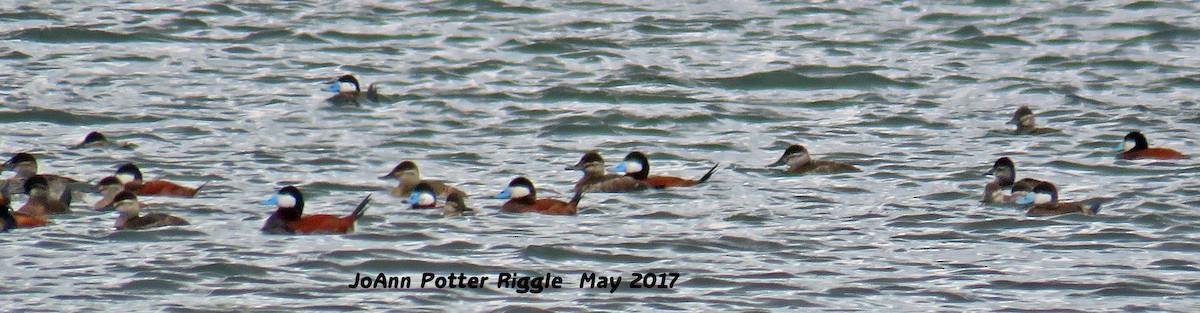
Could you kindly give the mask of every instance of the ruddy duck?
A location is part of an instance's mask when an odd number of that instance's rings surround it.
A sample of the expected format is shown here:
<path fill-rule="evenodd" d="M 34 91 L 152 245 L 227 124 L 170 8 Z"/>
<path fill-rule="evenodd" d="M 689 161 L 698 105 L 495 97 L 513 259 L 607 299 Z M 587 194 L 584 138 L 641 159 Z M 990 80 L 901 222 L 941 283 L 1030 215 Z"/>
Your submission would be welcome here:
<path fill-rule="evenodd" d="M 162 180 L 144 181 L 142 173 L 138 167 L 131 163 L 127 163 L 120 166 L 116 172 L 115 177 L 119 180 L 126 190 L 133 192 L 138 195 L 149 196 L 155 196 L 194 197 L 207 183 L 203 184 L 196 188 L 185 187 L 172 182 Z"/>
<path fill-rule="evenodd" d="M 33 216 L 21 213 L 15 213 L 11 211 L 10 200 L 6 197 L 0 194 L 0 232 L 6 232 L 15 228 L 26 228 L 44 226 L 50 222 L 45 217 L 39 216 Z"/>
<path fill-rule="evenodd" d="M 991 175 L 994 176 L 994 180 L 986 184 L 984 194 L 981 201 L 984 203 L 1011 203 L 1018 199 L 1024 197 L 1027 192 L 1031 190 L 1042 181 L 1036 179 L 1026 178 L 1019 181 L 1015 181 L 1015 164 L 1009 157 L 1002 157 L 995 161 L 991 169 L 984 173 L 985 176 Z M 1007 195 L 1005 191 L 1011 191 Z"/>
<path fill-rule="evenodd" d="M 650 184 L 632 177 L 621 174 L 606 174 L 604 161 L 601 155 L 595 151 L 589 151 L 583 155 L 577 164 L 564 168 L 567 170 L 583 170 L 584 176 L 577 181 L 572 191 L 581 191 L 590 193 L 597 192 L 606 193 L 627 192 L 643 190 L 650 188 Z"/>
<path fill-rule="evenodd" d="M 501 213 L 525 213 L 529 212 L 556 215 L 576 215 L 578 210 L 578 205 L 582 198 L 583 193 L 577 191 L 570 202 L 564 202 L 560 200 L 552 199 L 537 199 L 536 194 L 536 190 L 532 182 L 528 179 L 524 177 L 517 177 L 511 181 L 509 185 L 502 191 L 495 196 L 499 199 L 509 199 L 501 208 Z"/>
<path fill-rule="evenodd" d="M 859 172 L 860 170 L 853 165 L 831 161 L 817 160 L 812 160 L 810 155 L 804 146 L 797 144 L 793 144 L 787 148 L 782 156 L 775 162 L 767 166 L 770 167 L 786 165 L 789 167 L 784 172 L 789 174 L 828 173 L 851 172 Z"/>
<path fill-rule="evenodd" d="M 124 191 L 124 187 L 116 177 L 112 176 L 108 176 L 98 181 L 97 188 L 103 197 L 92 205 L 95 210 L 106 210 L 111 209 L 115 198 L 120 192 Z"/>
<path fill-rule="evenodd" d="M 17 193 L 24 193 L 26 179 L 39 174 L 37 160 L 32 154 L 26 153 L 18 153 L 12 157 L 0 167 L 6 170 L 13 170 L 17 175 L 0 183 L 0 192 L 9 195 Z M 48 182 L 48 191 L 52 194 L 57 196 L 63 193 L 67 190 L 80 191 L 87 190 L 91 188 L 88 184 L 74 179 L 56 175 L 41 174 Z"/>
<path fill-rule="evenodd" d="M 17 212 L 33 216 L 42 216 L 54 214 L 63 214 L 70 213 L 69 207 L 70 199 L 70 191 L 61 194 L 59 198 L 52 197 L 48 189 L 49 184 L 47 179 L 41 175 L 35 175 L 25 180 L 25 193 L 29 195 L 27 202 Z"/>
<path fill-rule="evenodd" d="M 1182 159 L 1188 157 L 1175 150 L 1167 148 L 1149 148 L 1147 140 L 1143 134 L 1137 131 L 1134 131 L 1127 134 L 1124 138 L 1122 145 L 1117 146 L 1113 151 L 1120 151 L 1116 158 L 1129 160 L 1138 159 Z"/>
<path fill-rule="evenodd" d="M 304 200 L 300 190 L 293 186 L 288 186 L 281 189 L 271 198 L 263 202 L 262 204 L 277 205 L 277 210 L 269 217 L 261 230 L 266 233 L 273 234 L 344 234 L 353 230 L 355 221 L 364 215 L 370 201 L 371 195 L 366 196 L 354 210 L 349 215 L 342 217 L 326 214 L 303 215 L 304 205 Z"/>
<path fill-rule="evenodd" d="M 190 225 L 187 221 L 182 218 L 162 213 L 153 213 L 139 216 L 140 203 L 134 193 L 127 191 L 120 191 L 114 198 L 113 205 L 118 213 L 118 217 L 115 223 L 115 228 L 119 230 L 128 230 L 152 228 L 158 227 L 180 225 Z"/>
<path fill-rule="evenodd" d="M 361 92 L 359 81 L 352 75 L 347 74 L 342 76 L 335 80 L 331 86 L 325 90 L 338 93 L 337 94 L 325 100 L 335 105 L 359 105 L 360 100 L 368 100 L 372 102 L 379 102 L 380 97 L 375 84 L 370 85 L 365 93 Z"/>
<path fill-rule="evenodd" d="M 1052 184 L 1048 182 L 1041 182 L 1029 193 L 1015 202 L 1021 204 L 1032 204 L 1028 210 L 1027 215 L 1032 216 L 1046 216 L 1067 214 L 1076 212 L 1088 215 L 1097 215 L 1101 204 L 1093 204 L 1087 207 L 1078 202 L 1058 202 L 1058 197 L 1056 187 Z"/>
<path fill-rule="evenodd" d="M 96 131 L 92 131 L 86 135 L 83 141 L 77 145 L 70 147 L 73 149 L 88 147 L 95 148 L 112 148 L 131 149 L 137 146 L 131 143 L 124 143 L 108 139 L 104 134 Z"/>
<path fill-rule="evenodd" d="M 433 187 L 428 183 L 421 181 L 413 190 L 407 202 L 411 204 L 411 209 L 425 209 L 438 208 L 436 204 L 437 197 Z M 445 217 L 453 217 L 462 216 L 465 214 L 475 213 L 473 209 L 467 207 L 463 198 L 457 194 L 451 193 L 444 204 L 441 208 L 442 212 Z"/>
<path fill-rule="evenodd" d="M 657 189 L 661 189 L 669 187 L 682 187 L 698 185 L 707 181 L 715 171 L 720 163 L 715 164 L 707 173 L 698 180 L 692 180 L 669 176 L 649 176 L 650 165 L 647 157 L 641 152 L 635 151 L 628 154 L 622 162 L 616 167 L 612 171 L 624 174 L 644 182 Z"/>
<path fill-rule="evenodd" d="M 1023 135 L 1030 134 L 1042 134 L 1054 132 L 1057 130 L 1050 128 L 1037 128 L 1035 120 L 1032 110 L 1027 106 L 1022 106 L 1014 112 L 1014 117 L 1006 123 L 1016 125 L 1015 134 Z"/>
<path fill-rule="evenodd" d="M 384 176 L 379 177 L 380 179 L 395 178 L 399 181 L 398 185 L 391 190 L 390 194 L 395 197 L 402 198 L 410 196 L 414 187 L 421 183 L 428 183 L 434 190 L 438 198 L 445 199 L 451 194 L 455 194 L 461 198 L 467 198 L 467 195 L 462 191 L 447 185 L 443 182 L 438 180 L 421 179 L 420 171 L 414 161 L 403 161 L 393 168 L 393 170 Z"/>

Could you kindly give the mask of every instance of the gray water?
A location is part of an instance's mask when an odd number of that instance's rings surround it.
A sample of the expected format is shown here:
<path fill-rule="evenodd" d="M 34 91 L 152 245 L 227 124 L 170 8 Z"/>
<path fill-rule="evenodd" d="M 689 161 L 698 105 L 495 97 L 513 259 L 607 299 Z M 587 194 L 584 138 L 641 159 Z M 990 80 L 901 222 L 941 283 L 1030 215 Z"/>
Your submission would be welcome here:
<path fill-rule="evenodd" d="M 1200 304 L 1197 161 L 1117 161 L 1110 150 L 1127 131 L 1142 130 L 1154 145 L 1197 155 L 1200 5 L 1182 1 L 1014 2 L 1003 1 L 909 2 L 842 1 L 811 4 L 776 2 L 429 1 L 417 3 L 55 3 L 0 7 L 0 127 L 3 158 L 20 151 L 38 154 L 42 171 L 88 180 L 110 175 L 119 162 L 136 162 L 148 176 L 194 185 L 210 182 L 197 199 L 143 197 L 150 209 L 187 218 L 193 226 L 123 232 L 111 230 L 115 214 L 90 212 L 81 204 L 50 226 L 3 233 L 0 309 L 63 311 L 119 307 L 135 310 L 451 310 L 644 311 L 677 310 L 971 310 L 1194 311 Z M 533 178 L 544 197 L 566 199 L 579 173 L 562 169 L 595 148 L 613 164 L 632 149 L 648 152 L 655 174 L 697 177 L 716 162 L 723 164 L 711 181 L 699 186 L 629 194 L 587 194 L 579 216 L 500 215 L 494 194 L 518 174 Z M 1057 182 L 1063 200 L 1110 198 L 1098 216 L 1026 217 L 1022 208 L 978 204 L 988 167 L 1001 155 L 1015 159 L 1019 175 Z M 274 208 L 256 204 L 284 185 L 297 184 L 308 196 L 307 213 L 346 214 L 367 193 L 376 199 L 352 235 L 267 237 L 257 230 Z M 410 211 L 385 192 L 394 182 L 376 179 L 402 160 L 417 160 L 425 176 L 452 181 L 472 196 L 468 203 L 484 212 L 476 217 L 444 219 L 432 212 Z M 489 285 L 482 289 L 349 289 L 355 273 L 418 277 L 425 272 L 496 277 L 501 273 L 564 276 L 564 288 L 533 294 Z M 816 158 L 854 163 L 864 172 L 793 177 L 766 168 L 791 143 L 805 144 Z M 325 103 L 327 82 L 347 72 L 380 86 L 390 101 L 337 108 Z M 1004 123 L 1019 105 L 1032 105 L 1040 124 L 1061 131 L 1041 136 L 1013 136 Z M 136 149 L 66 149 L 92 129 L 138 145 Z M 670 289 L 628 289 L 633 273 L 678 272 L 681 279 Z M 618 291 L 577 288 L 581 273 L 624 276 Z"/>

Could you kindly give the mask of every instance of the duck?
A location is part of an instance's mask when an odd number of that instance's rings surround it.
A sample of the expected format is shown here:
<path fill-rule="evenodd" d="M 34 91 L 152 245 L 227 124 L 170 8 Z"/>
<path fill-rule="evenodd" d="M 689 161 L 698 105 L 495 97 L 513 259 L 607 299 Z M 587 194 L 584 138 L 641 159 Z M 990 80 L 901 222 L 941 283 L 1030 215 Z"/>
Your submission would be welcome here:
<path fill-rule="evenodd" d="M 339 217 L 331 214 L 324 214 L 302 215 L 305 207 L 304 198 L 300 190 L 292 185 L 281 188 L 272 198 L 262 202 L 263 204 L 276 205 L 277 209 L 267 220 L 261 230 L 265 233 L 272 234 L 344 234 L 353 231 L 355 225 L 355 221 L 364 215 L 371 198 L 369 193 L 350 214 L 343 217 Z"/>
<path fill-rule="evenodd" d="M 114 176 L 123 186 L 124 189 L 133 192 L 138 195 L 149 196 L 194 197 L 207 183 L 201 185 L 195 188 L 185 187 L 175 183 L 163 180 L 143 181 L 143 174 L 137 166 L 131 163 L 125 163 L 119 167 Z"/>
<path fill-rule="evenodd" d="M 108 210 L 112 209 L 115 198 L 120 192 L 125 191 L 123 185 L 115 176 L 108 176 L 101 179 L 97 184 L 97 188 L 102 196 L 102 198 L 96 201 L 93 205 L 93 209 L 98 211 L 103 210 Z"/>
<path fill-rule="evenodd" d="M 378 178 L 382 179 L 395 178 L 398 180 L 398 185 L 390 190 L 390 195 L 399 198 L 409 197 L 412 192 L 414 187 L 421 183 L 427 183 L 432 187 L 439 199 L 446 199 L 450 194 L 454 194 L 461 198 L 467 198 L 466 193 L 456 188 L 449 186 L 444 182 L 439 180 L 421 179 L 420 171 L 415 162 L 409 161 L 402 161 L 387 174 Z"/>
<path fill-rule="evenodd" d="M 12 229 L 19 228 L 28 228 L 44 226 L 49 224 L 49 220 L 43 216 L 34 216 L 22 213 L 11 211 L 10 200 L 5 196 L 0 193 L 0 232 L 7 232 Z"/>
<path fill-rule="evenodd" d="M 575 215 L 578 211 L 578 205 L 583 196 L 583 192 L 577 191 L 569 202 L 553 199 L 538 199 L 536 195 L 536 189 L 531 181 L 524 177 L 517 177 L 511 181 L 505 189 L 494 196 L 499 199 L 510 199 L 501 206 L 501 213 L 538 213 L 552 215 Z"/>
<path fill-rule="evenodd" d="M 651 188 L 650 184 L 644 181 L 633 178 L 634 177 L 620 174 L 605 174 L 606 169 L 603 158 L 597 151 L 589 151 L 584 154 L 578 162 L 574 165 L 566 167 L 565 170 L 581 170 L 584 174 L 575 184 L 572 191 L 577 192 L 581 191 L 591 193 L 610 193 L 629 192 L 645 190 Z"/>
<path fill-rule="evenodd" d="M 182 218 L 164 213 L 151 213 L 144 215 L 139 215 L 140 204 L 135 194 L 129 191 L 120 191 L 113 199 L 113 205 L 118 213 L 117 219 L 114 225 L 117 230 L 131 230 L 153 228 L 168 226 L 176 226 L 189 225 L 189 222 Z"/>
<path fill-rule="evenodd" d="M 1163 160 L 1188 158 L 1187 156 L 1175 150 L 1167 148 L 1150 148 L 1146 137 L 1138 131 L 1132 131 L 1125 136 L 1121 144 L 1113 149 L 1120 152 L 1115 158 L 1128 160 L 1141 159 L 1158 159 Z"/>
<path fill-rule="evenodd" d="M 1041 182 L 1034 187 L 1030 192 L 1015 202 L 1019 204 L 1026 204 L 1030 205 L 1026 215 L 1031 216 L 1047 216 L 1060 215 L 1074 213 L 1081 213 L 1091 216 L 1095 215 L 1099 212 L 1100 204 L 1098 203 L 1086 206 L 1078 202 L 1059 202 L 1056 187 L 1052 183 L 1046 182 Z"/>
<path fill-rule="evenodd" d="M 1006 123 L 1016 125 L 1014 133 L 1019 135 L 1040 134 L 1055 132 L 1057 130 L 1050 128 L 1037 128 L 1033 112 L 1031 108 L 1027 106 L 1021 106 L 1015 111 L 1012 119 Z"/>
<path fill-rule="evenodd" d="M 54 198 L 49 191 L 49 182 L 43 175 L 35 175 L 25 180 L 25 193 L 29 195 L 27 202 L 17 212 L 33 216 L 43 216 L 57 214 L 64 214 L 71 213 L 69 207 L 71 191 L 61 193 L 59 198 Z"/>
<path fill-rule="evenodd" d="M 37 160 L 32 154 L 26 153 L 17 153 L 2 165 L 0 170 L 12 170 L 17 174 L 10 178 L 0 182 L 0 192 L 7 195 L 25 193 L 25 180 L 35 175 L 40 175 L 47 180 L 49 192 L 54 195 L 62 195 L 66 190 L 79 191 L 87 190 L 91 188 L 88 184 L 75 179 L 62 176 L 46 174 L 40 174 Z"/>
<path fill-rule="evenodd" d="M 812 160 L 808 151 L 803 145 L 793 144 L 786 149 L 781 157 L 775 162 L 767 166 L 771 167 L 787 165 L 788 167 L 783 171 L 788 174 L 819 174 L 830 173 L 857 172 L 861 171 L 856 167 L 849 164 L 831 161 L 817 160 Z"/>
<path fill-rule="evenodd" d="M 626 174 L 625 175 L 644 182 L 656 189 L 662 189 L 670 187 L 679 187 L 694 186 L 706 182 L 712 175 L 720 164 L 715 164 L 707 173 L 697 180 L 685 179 L 677 177 L 667 176 L 649 176 L 650 167 L 648 159 L 642 152 L 636 151 L 628 153 L 621 163 L 612 170 L 614 172 Z"/>
<path fill-rule="evenodd" d="M 411 209 L 424 209 L 439 208 L 436 203 L 437 197 L 433 187 L 429 183 L 421 182 L 414 188 L 407 202 L 411 204 Z M 474 209 L 469 208 L 465 204 L 465 199 L 458 195 L 459 194 L 449 194 L 445 203 L 440 208 L 444 217 L 457 217 L 474 213 Z"/>
<path fill-rule="evenodd" d="M 330 87 L 326 88 L 326 91 L 338 93 L 325 101 L 335 105 L 359 105 L 361 100 L 368 100 L 372 102 L 380 102 L 380 96 L 377 88 L 375 84 L 371 84 L 365 93 L 362 92 L 357 78 L 349 74 L 345 74 L 336 79 Z"/>
<path fill-rule="evenodd" d="M 994 180 L 986 184 L 983 196 L 981 202 L 986 203 L 1012 203 L 1016 200 L 1021 198 L 1036 185 L 1043 181 L 1030 178 L 1025 178 L 1018 181 L 1015 180 L 1015 164 L 1009 157 L 1001 157 L 995 161 L 991 169 L 984 173 L 984 176 L 994 176 Z M 1008 190 L 1008 195 L 1004 192 Z"/>
<path fill-rule="evenodd" d="M 115 141 L 110 139 L 102 133 L 95 131 L 90 131 L 85 137 L 82 142 L 71 147 L 71 149 L 86 148 L 110 148 L 131 149 L 136 147 L 136 144 Z"/>

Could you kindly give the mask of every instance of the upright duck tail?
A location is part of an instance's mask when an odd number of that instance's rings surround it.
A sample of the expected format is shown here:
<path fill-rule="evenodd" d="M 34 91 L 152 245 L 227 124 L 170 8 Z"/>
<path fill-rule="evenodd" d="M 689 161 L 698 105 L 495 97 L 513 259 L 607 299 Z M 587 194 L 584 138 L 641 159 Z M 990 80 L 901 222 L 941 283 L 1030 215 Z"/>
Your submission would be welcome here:
<path fill-rule="evenodd" d="M 717 163 L 703 176 L 698 180 L 696 184 L 700 184 L 705 182 L 710 179 L 713 174 L 720 164 L 721 163 Z"/>
<path fill-rule="evenodd" d="M 570 201 L 569 200 L 568 207 L 570 208 L 571 214 L 576 214 L 578 211 L 578 205 L 583 197 L 584 192 L 581 190 L 576 192 Z"/>
<path fill-rule="evenodd" d="M 1092 216 L 1097 215 L 1100 210 L 1101 204 L 1102 203 L 1096 203 L 1091 205 L 1088 209 L 1086 209 L 1084 213 L 1087 215 Z"/>
<path fill-rule="evenodd" d="M 369 203 L 371 198 L 371 194 L 368 194 L 360 203 L 351 214 L 347 217 L 351 219 L 351 221 L 355 221 L 359 218 L 364 215 Z"/>
<path fill-rule="evenodd" d="M 203 188 L 212 181 L 206 181 L 194 189 L 193 190 L 192 194 L 188 197 L 195 197 L 201 190 Z"/>

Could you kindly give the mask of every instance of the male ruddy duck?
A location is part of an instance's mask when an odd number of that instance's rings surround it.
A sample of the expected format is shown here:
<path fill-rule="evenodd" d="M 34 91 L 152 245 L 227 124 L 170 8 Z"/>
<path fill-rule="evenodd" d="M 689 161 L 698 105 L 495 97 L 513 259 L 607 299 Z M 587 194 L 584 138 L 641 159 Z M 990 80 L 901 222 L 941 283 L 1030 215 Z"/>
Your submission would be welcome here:
<path fill-rule="evenodd" d="M 120 192 L 124 191 L 124 187 L 116 177 L 112 176 L 108 176 L 98 181 L 97 188 L 103 197 L 92 205 L 95 210 L 104 210 L 111 209 L 115 198 Z"/>
<path fill-rule="evenodd" d="M 361 92 L 359 81 L 352 75 L 347 74 L 340 77 L 329 87 L 325 90 L 332 92 L 336 92 L 337 94 L 325 100 L 335 105 L 358 105 L 361 99 L 368 100 L 372 102 L 379 102 L 380 97 L 375 84 L 371 84 L 365 93 Z"/>
<path fill-rule="evenodd" d="M 13 170 L 17 175 L 0 183 L 0 192 L 9 195 L 17 193 L 24 193 L 24 187 L 26 179 L 39 174 L 37 160 L 32 154 L 26 153 L 18 153 L 12 157 L 0 167 L 4 170 Z M 55 175 L 41 174 L 48 182 L 48 190 L 51 194 L 60 195 L 69 190 L 86 190 L 92 187 L 88 184 L 71 178 Z"/>
<path fill-rule="evenodd" d="M 3 195 L 0 195 L 0 232 L 6 232 L 15 228 L 26 228 L 44 226 L 50 222 L 45 217 L 39 216 L 33 216 L 19 212 L 15 213 L 11 211 L 10 200 Z"/>
<path fill-rule="evenodd" d="M 639 191 L 651 188 L 650 184 L 632 177 L 621 174 L 606 174 L 604 161 L 601 155 L 595 151 L 589 151 L 583 155 L 577 164 L 564 168 L 567 170 L 583 170 L 584 176 L 578 180 L 572 190 L 576 192 L 581 191 L 591 193 L 596 192 L 609 193 Z"/>
<path fill-rule="evenodd" d="M 432 185 L 425 182 L 421 182 L 414 188 L 407 202 L 411 204 L 411 209 L 431 209 L 438 208 L 436 201 L 437 197 Z M 474 213 L 474 209 L 468 208 L 465 204 L 464 198 L 457 194 L 451 193 L 444 204 L 440 209 L 445 217 L 453 217 L 462 216 L 466 214 Z"/>
<path fill-rule="evenodd" d="M 263 204 L 277 205 L 277 209 L 267 220 L 261 230 L 266 233 L 273 234 L 344 234 L 353 230 L 355 221 L 364 215 L 370 201 L 371 195 L 366 196 L 354 210 L 348 216 L 340 217 L 330 214 L 303 215 L 304 205 L 304 200 L 300 190 L 293 186 L 288 186 L 281 189 L 271 198 L 263 202 Z"/>
<path fill-rule="evenodd" d="M 119 167 L 114 177 L 123 185 L 124 189 L 133 192 L 138 195 L 149 196 L 164 196 L 187 197 L 194 197 L 207 183 L 203 184 L 196 188 L 185 187 L 172 182 L 161 180 L 143 181 L 143 177 L 142 173 L 138 167 L 131 163 L 125 163 Z"/>
<path fill-rule="evenodd" d="M 1175 150 L 1167 148 L 1149 148 L 1147 140 L 1143 134 L 1137 131 L 1134 131 L 1127 134 L 1124 138 L 1122 144 L 1113 150 L 1122 152 L 1117 155 L 1117 159 L 1124 159 L 1128 160 L 1139 159 L 1182 159 L 1188 157 Z"/>
<path fill-rule="evenodd" d="M 27 202 L 17 212 L 33 216 L 42 216 L 54 214 L 63 214 L 70 213 L 69 207 L 70 199 L 70 192 L 65 192 L 58 198 L 52 197 L 49 191 L 49 182 L 43 175 L 35 175 L 25 180 L 24 192 L 29 195 Z"/>
<path fill-rule="evenodd" d="M 1006 123 L 1016 125 L 1015 134 L 1023 135 L 1030 134 L 1042 134 L 1054 132 L 1057 130 L 1050 128 L 1037 128 L 1035 120 L 1032 110 L 1027 106 L 1022 106 L 1014 112 L 1014 117 Z"/>
<path fill-rule="evenodd" d="M 1099 203 L 1086 207 L 1082 204 L 1078 202 L 1059 202 L 1056 187 L 1052 184 L 1048 182 L 1041 182 L 1029 193 L 1015 202 L 1021 204 L 1032 204 L 1028 210 L 1027 215 L 1032 216 L 1044 216 L 1059 215 L 1073 213 L 1082 213 L 1086 215 L 1096 215 L 1100 207 Z"/>
<path fill-rule="evenodd" d="M 657 189 L 661 189 L 669 187 L 682 187 L 698 185 L 707 181 L 715 171 L 720 163 L 715 164 L 704 176 L 697 180 L 692 180 L 669 176 L 649 176 L 650 167 L 648 159 L 644 154 L 638 151 L 635 151 L 628 154 L 622 162 L 611 171 L 617 172 L 644 182 Z"/>
<path fill-rule="evenodd" d="M 789 167 L 784 172 L 789 174 L 828 173 L 851 172 L 859 172 L 860 170 L 852 165 L 833 161 L 813 160 L 805 147 L 798 144 L 793 144 L 787 148 L 782 156 L 775 162 L 767 166 L 770 167 L 786 165 Z"/>
<path fill-rule="evenodd" d="M 1009 157 L 1002 157 L 995 161 L 991 169 L 984 173 L 985 176 L 991 175 L 994 176 L 994 180 L 986 184 L 984 194 L 981 201 L 984 203 L 1011 203 L 1018 199 L 1024 197 L 1027 192 L 1031 190 L 1042 181 L 1036 179 L 1026 178 L 1019 181 L 1015 181 L 1015 164 Z M 1005 191 L 1011 191 L 1007 195 Z"/>
<path fill-rule="evenodd" d="M 395 178 L 399 181 L 398 185 L 391 190 L 390 194 L 395 197 L 402 198 L 410 196 L 414 187 L 421 183 L 427 183 L 433 188 L 438 198 L 445 199 L 451 194 L 455 194 L 462 198 L 467 198 L 467 195 L 462 191 L 447 185 L 443 182 L 438 180 L 421 179 L 420 171 L 414 161 L 403 161 L 393 168 L 393 170 L 384 176 L 379 177 L 380 179 Z"/>
<path fill-rule="evenodd" d="M 121 191 L 114 197 L 113 204 L 118 214 L 114 227 L 119 230 L 127 230 L 142 229 L 178 225 L 190 225 L 187 221 L 182 218 L 162 213 L 151 213 L 139 216 L 140 203 L 138 201 L 136 195 L 128 191 Z"/>
<path fill-rule="evenodd" d="M 570 202 L 564 202 L 560 200 L 552 199 L 537 199 L 536 194 L 536 190 L 532 182 L 528 179 L 524 177 L 517 177 L 511 181 L 509 185 L 502 191 L 495 196 L 499 199 L 509 199 L 501 208 L 501 213 L 525 213 L 529 212 L 553 215 L 576 215 L 578 210 L 578 205 L 582 198 L 583 192 L 576 192 Z"/>
<path fill-rule="evenodd" d="M 96 131 L 92 131 L 86 135 L 83 141 L 77 145 L 70 147 L 73 149 L 88 147 L 93 148 L 112 148 L 131 149 L 137 146 L 131 143 L 124 143 L 108 139 L 104 134 Z"/>

